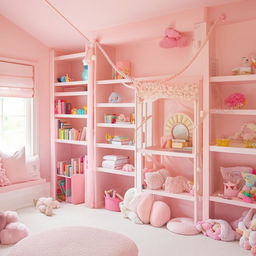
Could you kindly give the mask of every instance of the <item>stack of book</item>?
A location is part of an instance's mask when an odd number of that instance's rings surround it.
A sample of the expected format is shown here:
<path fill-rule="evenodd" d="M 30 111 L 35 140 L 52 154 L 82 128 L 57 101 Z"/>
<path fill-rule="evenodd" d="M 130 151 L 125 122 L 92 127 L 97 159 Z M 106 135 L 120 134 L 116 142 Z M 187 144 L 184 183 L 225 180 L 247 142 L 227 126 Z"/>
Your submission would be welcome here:
<path fill-rule="evenodd" d="M 83 174 L 84 172 L 87 168 L 87 156 L 83 156 L 85 157 L 75 158 L 71 158 L 71 160 L 69 161 L 58 161 L 57 164 L 57 174 L 66 176 L 70 177 L 74 174 Z"/>
<path fill-rule="evenodd" d="M 76 140 L 85 141 L 86 139 L 86 127 L 79 129 L 72 128 L 72 125 L 65 121 L 58 120 L 58 125 L 57 123 L 58 131 L 58 138 L 62 140 Z"/>
<path fill-rule="evenodd" d="M 55 101 L 55 114 L 71 114 L 71 103 L 68 103 L 61 99 L 59 99 Z"/>
<path fill-rule="evenodd" d="M 128 137 L 124 136 L 114 136 L 111 140 L 111 144 L 120 145 L 127 145 L 131 144 L 131 141 Z"/>
<path fill-rule="evenodd" d="M 112 169 L 122 169 L 122 168 L 125 164 L 129 163 L 129 157 L 124 155 L 107 155 L 103 157 L 102 166 L 103 168 Z"/>

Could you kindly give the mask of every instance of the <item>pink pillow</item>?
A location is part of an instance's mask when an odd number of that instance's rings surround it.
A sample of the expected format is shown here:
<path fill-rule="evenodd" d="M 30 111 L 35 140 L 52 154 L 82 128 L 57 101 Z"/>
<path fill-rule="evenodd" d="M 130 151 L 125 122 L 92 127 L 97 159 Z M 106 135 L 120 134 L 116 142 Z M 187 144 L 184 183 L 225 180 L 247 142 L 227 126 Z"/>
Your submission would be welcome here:
<path fill-rule="evenodd" d="M 177 234 L 186 235 L 195 235 L 199 233 L 194 224 L 193 219 L 185 217 L 179 217 L 171 220 L 167 223 L 167 229 L 172 232 Z"/>
<path fill-rule="evenodd" d="M 11 183 L 6 174 L 6 170 L 4 169 L 3 168 L 2 158 L 0 156 L 0 187 L 10 185 Z"/>
<path fill-rule="evenodd" d="M 39 156 L 37 155 L 33 156 L 31 156 L 26 159 L 26 166 L 28 178 L 28 180 L 37 180 L 41 179 L 40 172 L 40 163 Z"/>
<path fill-rule="evenodd" d="M 147 185 L 147 189 L 151 189 L 156 190 L 161 189 L 165 181 L 163 176 L 158 172 L 148 172 L 146 173 L 145 174 L 145 181 Z"/>
<path fill-rule="evenodd" d="M 169 206 L 165 203 L 161 201 L 157 201 L 153 203 L 153 206 L 151 210 L 150 223 L 151 225 L 156 227 L 160 227 L 164 225 L 170 220 L 171 216 L 171 212 Z"/>
<path fill-rule="evenodd" d="M 23 182 L 28 180 L 26 167 L 25 158 L 25 149 L 24 147 L 19 151 L 15 152 L 12 156 L 1 153 L 2 160 L 3 162 L 3 166 L 6 171 L 7 176 L 11 182 L 12 183 L 16 183 Z"/>
<path fill-rule="evenodd" d="M 154 195 L 152 194 L 145 194 L 142 199 L 137 206 L 137 214 L 141 221 L 145 224 L 149 224 L 150 220 L 150 216 L 152 207 L 154 200 Z"/>

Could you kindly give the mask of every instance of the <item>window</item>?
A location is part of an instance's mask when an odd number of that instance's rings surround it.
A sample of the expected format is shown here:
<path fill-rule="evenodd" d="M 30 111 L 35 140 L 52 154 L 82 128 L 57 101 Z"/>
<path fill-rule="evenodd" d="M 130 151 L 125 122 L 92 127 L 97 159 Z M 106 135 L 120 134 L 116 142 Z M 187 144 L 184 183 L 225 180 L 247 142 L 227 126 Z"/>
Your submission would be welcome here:
<path fill-rule="evenodd" d="M 25 146 L 27 155 L 33 154 L 33 102 L 33 98 L 7 97 L 0 97 L 0 150 L 7 153 L 11 154 L 18 150 L 23 146 Z"/>

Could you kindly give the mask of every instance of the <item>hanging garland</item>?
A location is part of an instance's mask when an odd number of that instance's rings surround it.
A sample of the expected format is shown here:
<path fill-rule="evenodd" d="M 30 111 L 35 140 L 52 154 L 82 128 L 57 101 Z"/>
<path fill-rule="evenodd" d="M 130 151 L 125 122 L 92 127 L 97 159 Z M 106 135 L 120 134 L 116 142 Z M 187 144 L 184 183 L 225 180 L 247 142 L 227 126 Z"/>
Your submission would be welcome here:
<path fill-rule="evenodd" d="M 225 16 L 223 15 L 216 19 L 210 28 L 206 37 L 199 49 L 191 59 L 181 70 L 174 74 L 164 79 L 142 81 L 136 78 L 131 77 L 127 75 L 123 72 L 117 68 L 99 42 L 96 41 L 95 44 L 103 54 L 107 61 L 116 72 L 122 77 L 128 80 L 128 82 L 121 82 L 124 86 L 135 89 L 137 97 L 139 101 L 149 100 L 153 100 L 159 98 L 181 98 L 187 100 L 193 100 L 197 98 L 200 84 L 201 80 L 191 80 L 187 81 L 175 80 L 182 74 L 191 66 L 202 51 L 205 46 L 209 40 L 212 33 L 217 24 L 225 20 Z M 86 54 L 85 59 L 88 63 L 93 59 L 93 48 L 92 44 L 88 38 L 74 25 L 56 8 L 47 0 L 43 0 L 53 9 L 68 23 L 85 39 L 87 43 L 86 48 Z"/>

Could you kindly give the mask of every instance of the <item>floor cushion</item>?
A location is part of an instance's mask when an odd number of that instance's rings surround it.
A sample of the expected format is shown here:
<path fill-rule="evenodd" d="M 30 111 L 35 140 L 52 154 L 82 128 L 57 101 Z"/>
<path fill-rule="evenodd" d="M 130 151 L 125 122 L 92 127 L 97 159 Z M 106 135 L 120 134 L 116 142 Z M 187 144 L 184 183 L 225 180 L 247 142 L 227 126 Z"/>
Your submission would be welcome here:
<path fill-rule="evenodd" d="M 81 227 L 64 227 L 50 230 L 29 236 L 18 243 L 12 248 L 8 255 L 9 256 L 68 256 L 72 255 L 79 256 L 138 256 L 138 249 L 136 245 L 132 240 L 121 234 L 105 230 L 88 227 Z"/>
<path fill-rule="evenodd" d="M 167 229 L 172 232 L 177 234 L 186 235 L 194 235 L 199 233 L 195 226 L 192 218 L 183 217 L 180 217 L 172 219 L 167 223 Z"/>

